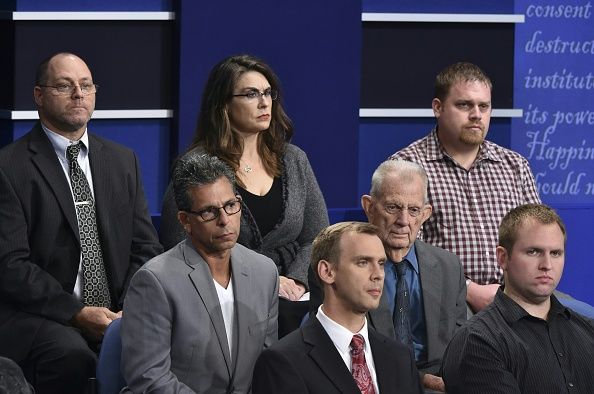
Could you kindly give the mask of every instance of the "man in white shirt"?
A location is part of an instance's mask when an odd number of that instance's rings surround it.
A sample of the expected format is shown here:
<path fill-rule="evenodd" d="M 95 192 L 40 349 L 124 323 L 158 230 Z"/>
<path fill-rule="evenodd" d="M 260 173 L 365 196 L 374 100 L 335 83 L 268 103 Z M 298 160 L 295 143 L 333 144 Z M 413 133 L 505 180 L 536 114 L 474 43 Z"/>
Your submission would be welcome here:
<path fill-rule="evenodd" d="M 174 195 L 179 210 L 178 218 L 187 235 L 186 239 L 171 249 L 146 263 L 132 279 L 124 307 L 122 326 L 122 372 L 129 389 L 124 392 L 143 393 L 210 393 L 214 392 L 249 393 L 253 368 L 259 353 L 277 339 L 278 298 L 279 276 L 273 261 L 236 243 L 240 231 L 241 200 L 234 189 L 235 177 L 233 171 L 219 159 L 209 155 L 190 152 L 176 162 L 172 176 Z"/>
<path fill-rule="evenodd" d="M 48 58 L 38 66 L 33 95 L 40 119 L 26 135 L 0 150 L 0 355 L 18 363 L 37 394 L 79 394 L 85 392 L 90 377 L 95 376 L 97 348 L 108 325 L 120 315 L 128 284 L 135 271 L 148 260 L 162 252 L 148 209 L 143 189 L 138 156 L 130 149 L 94 134 L 88 124 L 94 111 L 97 88 L 90 70 L 84 60 L 71 53 L 58 53 Z"/>
<path fill-rule="evenodd" d="M 313 242 L 312 258 L 312 270 L 324 289 L 324 300 L 315 317 L 310 318 L 301 329 L 293 332 L 262 353 L 255 366 L 252 390 L 253 394 L 268 393 L 381 393 L 421 393 L 422 391 L 416 366 L 411 353 L 405 346 L 376 332 L 367 325 L 366 312 L 378 307 L 383 289 L 385 252 L 376 227 L 368 223 L 346 222 L 332 225 L 322 231 Z"/>

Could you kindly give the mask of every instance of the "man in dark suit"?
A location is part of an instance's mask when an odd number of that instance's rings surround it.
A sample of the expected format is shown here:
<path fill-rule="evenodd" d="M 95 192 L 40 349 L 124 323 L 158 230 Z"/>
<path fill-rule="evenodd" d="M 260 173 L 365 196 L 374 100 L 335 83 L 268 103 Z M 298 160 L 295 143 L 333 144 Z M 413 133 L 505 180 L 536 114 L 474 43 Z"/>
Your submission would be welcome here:
<path fill-rule="evenodd" d="M 315 316 L 311 317 L 299 330 L 293 332 L 262 353 L 255 366 L 252 388 L 253 394 L 274 393 L 422 393 L 417 369 L 411 354 L 405 346 L 376 332 L 367 325 L 366 313 L 379 305 L 383 287 L 385 255 L 383 246 L 376 227 L 367 223 L 347 222 L 333 225 L 323 230 L 313 242 L 312 258 L 312 270 L 323 287 L 324 299 Z"/>
<path fill-rule="evenodd" d="M 86 127 L 94 109 L 96 88 L 90 70 L 82 59 L 70 53 L 59 53 L 47 59 L 38 67 L 34 96 L 40 120 L 28 134 L 0 151 L 0 296 L 0 354 L 18 362 L 38 393 L 83 393 L 89 377 L 94 376 L 97 346 L 110 322 L 119 316 L 128 282 L 139 267 L 162 250 L 151 222 L 142 186 L 137 156 L 127 148 L 90 134 Z"/>
<path fill-rule="evenodd" d="M 422 167 L 414 163 L 402 161 L 386 161 L 379 166 L 373 174 L 370 195 L 361 196 L 362 205 L 370 223 L 378 226 L 388 260 L 385 269 L 384 291 L 378 308 L 368 313 L 369 323 L 379 332 L 389 337 L 398 339 L 406 343 L 414 354 L 424 387 L 436 391 L 444 391 L 443 381 L 438 374 L 443 353 L 454 332 L 466 318 L 466 289 L 462 266 L 458 258 L 446 250 L 429 245 L 415 238 L 421 226 L 431 215 L 431 206 L 427 201 L 427 176 Z M 319 305 L 320 293 L 315 280 L 310 280 L 311 297 L 310 302 L 312 307 Z M 407 266 L 401 283 L 398 279 L 398 268 L 402 267 Z M 403 317 L 407 317 L 407 324 L 396 331 L 395 327 Z M 394 313 L 402 307 L 402 303 L 406 303 L 408 312 L 404 314 Z"/>

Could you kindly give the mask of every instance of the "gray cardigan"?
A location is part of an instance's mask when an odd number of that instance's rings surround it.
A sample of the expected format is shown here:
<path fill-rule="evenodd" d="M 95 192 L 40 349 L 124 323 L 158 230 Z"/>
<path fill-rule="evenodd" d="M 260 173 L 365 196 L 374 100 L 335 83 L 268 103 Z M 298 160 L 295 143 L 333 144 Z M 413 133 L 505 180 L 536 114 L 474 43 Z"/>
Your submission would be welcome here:
<path fill-rule="evenodd" d="M 327 209 L 321 192 L 312 169 L 305 153 L 295 145 L 287 144 L 283 159 L 283 171 L 281 176 L 283 203 L 283 208 L 280 220 L 270 232 L 262 237 L 254 219 L 248 207 L 242 203 L 242 211 L 240 235 L 238 241 L 242 245 L 270 257 L 278 267 L 279 274 L 293 279 L 308 287 L 307 274 L 313 240 L 320 230 L 329 224 Z M 160 240 L 166 251 L 184 239 L 186 235 L 176 217 L 178 210 L 174 199 L 171 182 L 164 197 L 160 229 Z"/>

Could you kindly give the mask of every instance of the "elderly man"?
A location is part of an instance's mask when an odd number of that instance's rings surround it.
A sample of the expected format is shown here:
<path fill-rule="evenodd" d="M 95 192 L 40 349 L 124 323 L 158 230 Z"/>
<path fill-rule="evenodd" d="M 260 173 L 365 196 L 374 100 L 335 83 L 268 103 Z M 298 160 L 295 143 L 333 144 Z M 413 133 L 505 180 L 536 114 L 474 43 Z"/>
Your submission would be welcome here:
<path fill-rule="evenodd" d="M 591 393 L 594 386 L 594 327 L 590 321 L 560 304 L 553 292 L 561 278 L 564 266 L 566 236 L 565 227 L 559 216 L 549 207 L 538 204 L 526 204 L 513 209 L 503 218 L 499 231 L 499 244 L 496 250 L 497 260 L 504 274 L 504 286 L 499 288 L 492 304 L 472 318 L 453 338 L 445 353 L 443 363 L 443 375 L 448 393 L 506 393 Z"/>
<path fill-rule="evenodd" d="M 97 345 L 109 323 L 119 315 L 130 278 L 142 264 L 162 251 L 150 219 L 142 186 L 138 158 L 129 149 L 91 134 L 86 127 L 94 110 L 97 88 L 89 69 L 82 59 L 70 53 L 58 53 L 39 64 L 33 93 L 40 120 L 28 134 L 0 151 L 0 307 L 0 354 L 18 362 L 38 393 L 83 393 L 89 377 L 94 376 Z"/>
<path fill-rule="evenodd" d="M 187 235 L 186 239 L 171 249 L 149 261 L 133 277 L 125 304 L 122 325 L 122 370 L 130 393 L 246 393 L 250 391 L 253 367 L 260 352 L 277 340 L 278 295 L 279 277 L 274 261 L 236 243 L 239 236 L 241 201 L 235 190 L 235 174 L 220 159 L 206 154 L 188 153 L 176 162 L 172 175 L 173 191 L 179 211 L 178 218 Z"/>
<path fill-rule="evenodd" d="M 443 391 L 443 381 L 437 376 L 443 352 L 454 332 L 466 319 L 465 293 L 466 289 L 462 267 L 458 258 L 450 252 L 430 245 L 415 238 L 421 226 L 431 215 L 431 206 L 427 202 L 427 176 L 422 167 L 414 163 L 403 161 L 386 161 L 377 168 L 372 178 L 370 195 L 363 195 L 361 202 L 369 221 L 378 227 L 388 261 L 385 267 L 385 289 L 379 308 L 369 312 L 369 323 L 381 333 L 398 339 L 409 346 L 415 357 L 418 369 L 423 373 L 423 386 L 436 391 Z M 319 304 L 319 288 L 315 280 L 311 280 L 312 296 L 312 307 Z"/>
<path fill-rule="evenodd" d="M 313 243 L 311 269 L 323 287 L 324 299 L 315 316 L 311 317 L 302 328 L 290 334 L 262 353 L 254 371 L 253 394 L 282 393 L 323 393 L 327 394 L 338 393 L 364 394 L 383 393 L 421 393 L 422 389 L 412 355 L 405 346 L 378 333 L 368 327 L 366 313 L 378 307 L 381 298 L 384 275 L 385 252 L 377 228 L 371 224 L 354 222 L 336 223 L 321 231 Z"/>

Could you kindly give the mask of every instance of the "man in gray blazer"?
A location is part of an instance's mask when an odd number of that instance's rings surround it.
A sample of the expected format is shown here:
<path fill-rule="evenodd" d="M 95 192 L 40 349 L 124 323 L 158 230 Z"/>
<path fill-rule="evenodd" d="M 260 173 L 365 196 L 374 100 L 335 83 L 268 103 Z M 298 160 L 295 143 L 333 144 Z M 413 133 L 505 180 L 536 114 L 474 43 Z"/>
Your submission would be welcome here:
<path fill-rule="evenodd" d="M 218 158 L 204 154 L 189 153 L 178 160 L 173 171 L 173 189 L 179 210 L 178 218 L 187 235 L 186 239 L 168 251 L 145 264 L 132 279 L 124 307 L 122 326 L 122 371 L 128 386 L 127 392 L 142 393 L 245 393 L 250 391 L 253 367 L 261 351 L 277 340 L 278 272 L 273 261 L 236 243 L 239 234 L 241 202 L 234 188 L 235 180 L 233 172 Z"/>
<path fill-rule="evenodd" d="M 425 388 L 436 391 L 444 391 L 443 379 L 437 376 L 444 351 L 455 330 L 466 318 L 466 289 L 462 266 L 457 256 L 443 249 L 432 246 L 415 238 L 421 226 L 430 216 L 433 210 L 427 201 L 427 176 L 422 167 L 414 163 L 401 161 L 386 161 L 379 166 L 373 174 L 370 195 L 362 196 L 361 202 L 369 221 L 380 229 L 380 233 L 388 260 L 385 266 L 384 288 L 378 309 L 368 311 L 369 324 L 387 337 L 400 339 L 394 321 L 398 322 L 399 315 L 395 311 L 405 292 L 398 292 L 397 265 L 407 264 L 406 283 L 400 290 L 407 290 L 409 347 L 414 354 Z M 320 304 L 321 295 L 319 285 L 310 275 L 310 285 L 311 293 L 310 310 Z"/>

